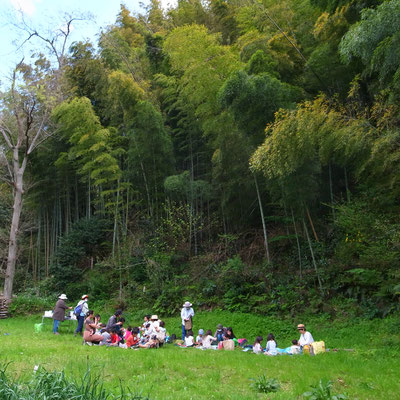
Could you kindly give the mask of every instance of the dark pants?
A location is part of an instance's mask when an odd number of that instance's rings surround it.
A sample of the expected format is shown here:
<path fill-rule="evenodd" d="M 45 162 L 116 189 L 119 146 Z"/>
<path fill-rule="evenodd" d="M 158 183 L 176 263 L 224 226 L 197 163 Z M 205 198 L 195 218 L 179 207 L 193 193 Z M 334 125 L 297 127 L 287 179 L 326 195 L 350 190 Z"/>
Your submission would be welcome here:
<path fill-rule="evenodd" d="M 186 334 L 186 332 L 185 325 L 182 325 L 182 340 L 185 340 Z"/>
<path fill-rule="evenodd" d="M 82 333 L 83 326 L 84 322 L 84 316 L 79 316 L 77 317 L 78 323 L 78 325 L 76 330 L 75 333 Z"/>

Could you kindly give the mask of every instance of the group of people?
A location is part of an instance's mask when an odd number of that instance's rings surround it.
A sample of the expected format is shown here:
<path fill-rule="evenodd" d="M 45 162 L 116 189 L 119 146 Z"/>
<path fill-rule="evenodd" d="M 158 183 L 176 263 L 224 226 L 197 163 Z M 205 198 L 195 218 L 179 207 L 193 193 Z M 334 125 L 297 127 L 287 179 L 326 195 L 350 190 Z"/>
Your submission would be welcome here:
<path fill-rule="evenodd" d="M 125 319 L 122 315 L 122 310 L 116 310 L 106 324 L 101 323 L 100 315 L 95 315 L 93 310 L 89 310 L 88 301 L 89 296 L 85 294 L 81 298 L 74 310 L 78 323 L 74 335 L 82 335 L 85 343 L 90 345 L 94 344 L 127 348 L 149 348 L 160 347 L 167 341 L 173 342 L 177 339 L 175 335 L 168 336 L 165 326 L 165 322 L 159 319 L 157 315 L 145 315 L 143 324 L 137 327 L 125 326 Z M 251 350 L 257 354 L 262 353 L 266 355 L 273 356 L 280 354 L 299 354 L 310 346 L 314 341 L 311 333 L 307 331 L 304 324 L 299 324 L 297 328 L 301 338 L 292 340 L 292 344 L 285 348 L 278 348 L 275 337 L 272 333 L 268 333 L 265 349 L 262 345 L 263 337 L 258 335 L 253 345 L 249 344 L 246 339 L 236 338 L 232 327 L 225 327 L 221 324 L 218 324 L 214 333 L 210 330 L 199 329 L 198 334 L 195 339 L 193 331 L 193 323 L 194 311 L 190 302 L 186 301 L 183 305 L 181 312 L 182 328 L 182 340 L 177 340 L 176 344 L 182 347 L 196 347 L 204 349 L 217 348 L 233 348 L 237 345 L 243 347 L 246 351 Z M 53 315 L 53 333 L 58 334 L 59 323 L 65 319 L 65 311 L 73 308 L 66 305 L 67 295 L 61 294 L 57 302 Z"/>

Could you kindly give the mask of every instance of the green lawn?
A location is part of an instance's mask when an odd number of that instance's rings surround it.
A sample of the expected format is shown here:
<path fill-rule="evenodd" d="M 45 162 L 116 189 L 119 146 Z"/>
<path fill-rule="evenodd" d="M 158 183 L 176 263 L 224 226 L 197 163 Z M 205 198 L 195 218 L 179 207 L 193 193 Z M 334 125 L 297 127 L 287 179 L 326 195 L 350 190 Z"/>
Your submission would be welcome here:
<path fill-rule="evenodd" d="M 325 340 L 327 348 L 353 348 L 353 352 L 341 351 L 328 353 L 314 357 L 304 356 L 284 356 L 270 357 L 237 351 L 231 352 L 191 349 L 184 349 L 169 345 L 157 350 L 129 350 L 114 348 L 82 346 L 82 339 L 71 335 L 65 322 L 61 327 L 59 337 L 51 334 L 51 320 L 47 320 L 44 332 L 34 334 L 34 323 L 40 322 L 40 317 L 18 317 L 0 321 L 0 351 L 1 363 L 11 362 L 7 369 L 7 374 L 25 381 L 30 380 L 35 365 L 39 365 L 50 371 L 64 371 L 68 377 L 78 379 L 83 376 L 89 366 L 93 373 L 100 376 L 106 388 L 115 393 L 119 392 L 120 384 L 143 393 L 154 399 L 301 399 L 303 393 L 322 379 L 332 380 L 334 393 L 346 393 L 350 399 L 400 399 L 400 337 L 400 324 L 397 319 L 365 321 L 331 321 L 321 318 L 315 318 L 299 321 L 306 323 L 316 340 Z M 291 338 L 297 338 L 296 321 L 280 321 L 275 319 L 223 312 L 197 313 L 195 320 L 195 328 L 215 328 L 216 324 L 232 325 L 238 337 L 246 337 L 251 343 L 259 333 L 265 337 L 271 331 L 275 334 L 279 347 L 289 346 Z M 277 378 L 282 388 L 277 392 L 266 395 L 257 393 L 251 388 L 251 378 L 256 378 L 264 374 L 269 378 Z M 180 328 L 178 318 L 166 318 L 168 331 L 178 333 Z M 128 314 L 128 322 L 134 325 L 142 321 Z"/>

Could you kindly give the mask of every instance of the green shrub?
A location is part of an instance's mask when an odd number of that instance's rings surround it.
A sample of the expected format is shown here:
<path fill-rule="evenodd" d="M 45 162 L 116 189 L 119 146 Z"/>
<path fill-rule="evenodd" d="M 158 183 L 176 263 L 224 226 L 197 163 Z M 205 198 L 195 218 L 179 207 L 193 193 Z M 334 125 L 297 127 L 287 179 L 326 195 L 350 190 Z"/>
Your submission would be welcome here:
<path fill-rule="evenodd" d="M 47 309 L 52 309 L 55 303 L 55 299 L 52 297 L 37 297 L 33 295 L 24 294 L 14 297 L 9 307 L 9 315 L 22 315 L 29 314 L 40 313 Z"/>
<path fill-rule="evenodd" d="M 115 395 L 106 391 L 102 386 L 100 377 L 90 375 L 92 374 L 88 370 L 80 382 L 67 379 L 64 372 L 47 372 L 44 368 L 39 368 L 34 374 L 32 378 L 29 382 L 24 382 L 17 380 L 11 381 L 6 374 L 7 365 L 0 367 L 0 400 L 72 400 L 70 399 L 82 400 L 148 400 L 148 397 L 126 391 L 121 387 L 121 394 Z"/>
<path fill-rule="evenodd" d="M 308 392 L 303 393 L 303 397 L 309 400 L 345 400 L 349 398 L 346 395 L 342 394 L 335 394 L 335 395 L 331 393 L 332 385 L 332 381 L 326 381 L 320 380 L 317 386 L 311 386 L 312 390 Z"/>
<path fill-rule="evenodd" d="M 251 387 L 256 391 L 261 393 L 265 393 L 276 392 L 280 389 L 280 385 L 276 379 L 272 378 L 268 379 L 265 375 L 261 375 L 256 379 L 252 379 L 253 383 L 252 382 Z"/>

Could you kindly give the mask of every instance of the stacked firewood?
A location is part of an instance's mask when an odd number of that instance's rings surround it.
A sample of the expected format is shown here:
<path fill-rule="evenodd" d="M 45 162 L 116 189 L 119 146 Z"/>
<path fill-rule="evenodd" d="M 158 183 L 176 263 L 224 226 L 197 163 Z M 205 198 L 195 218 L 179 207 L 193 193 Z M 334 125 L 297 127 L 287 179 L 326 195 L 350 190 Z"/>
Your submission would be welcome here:
<path fill-rule="evenodd" d="M 4 319 L 8 317 L 8 307 L 7 300 L 5 298 L 1 297 L 0 298 L 0 319 Z"/>

